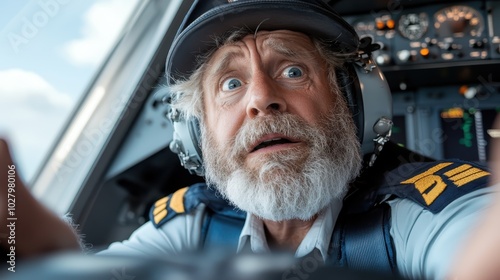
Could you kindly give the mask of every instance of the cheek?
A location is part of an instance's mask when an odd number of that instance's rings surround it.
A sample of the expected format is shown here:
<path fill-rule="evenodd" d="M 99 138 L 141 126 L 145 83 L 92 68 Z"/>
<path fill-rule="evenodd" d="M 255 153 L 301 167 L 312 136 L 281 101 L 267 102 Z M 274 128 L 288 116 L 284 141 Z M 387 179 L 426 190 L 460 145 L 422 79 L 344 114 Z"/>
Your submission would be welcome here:
<path fill-rule="evenodd" d="M 335 104 L 336 99 L 331 92 L 318 94 L 322 91 L 312 90 L 306 94 L 296 95 L 300 97 L 293 100 L 294 106 L 290 106 L 294 108 L 297 114 L 298 114 L 308 122 L 312 124 L 318 122 L 316 121 L 329 112 Z"/>
<path fill-rule="evenodd" d="M 238 131 L 241 126 L 242 121 L 240 117 L 236 114 L 225 110 L 220 110 L 211 114 L 207 114 L 207 126 L 213 133 L 214 138 L 219 146 L 223 146 L 227 144 L 230 140 L 234 138 Z"/>

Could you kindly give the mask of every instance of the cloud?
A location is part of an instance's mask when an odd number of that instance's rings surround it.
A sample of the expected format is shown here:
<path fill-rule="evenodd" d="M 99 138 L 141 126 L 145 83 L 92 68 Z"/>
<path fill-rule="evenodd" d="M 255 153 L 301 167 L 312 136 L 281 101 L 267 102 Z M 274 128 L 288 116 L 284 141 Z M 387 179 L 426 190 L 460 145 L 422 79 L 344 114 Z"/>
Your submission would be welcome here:
<path fill-rule="evenodd" d="M 35 73 L 19 69 L 10 69 L 0 72 L 0 135 L 7 135 L 14 148 L 14 154 L 23 172 L 24 178 L 31 178 L 65 122 L 75 102 L 68 95 L 61 93 L 40 76 Z"/>
<path fill-rule="evenodd" d="M 54 109 L 57 108 L 66 107 L 72 103 L 71 98 L 67 95 L 60 93 L 39 75 L 33 72 L 26 71 L 21 69 L 8 69 L 10 70 L 0 71 L 0 97 L 3 100 L 7 99 L 7 103 L 11 101 L 18 103 L 22 102 L 36 108 L 41 107 Z"/>
<path fill-rule="evenodd" d="M 127 1 L 119 0 L 109 0 L 100 2 L 91 6 L 84 16 L 84 25 L 82 29 L 83 36 L 64 45 L 63 51 L 69 61 L 78 66 L 95 66 L 100 64 L 118 38 L 119 34 L 137 3 L 137 0 L 131 0 Z"/>

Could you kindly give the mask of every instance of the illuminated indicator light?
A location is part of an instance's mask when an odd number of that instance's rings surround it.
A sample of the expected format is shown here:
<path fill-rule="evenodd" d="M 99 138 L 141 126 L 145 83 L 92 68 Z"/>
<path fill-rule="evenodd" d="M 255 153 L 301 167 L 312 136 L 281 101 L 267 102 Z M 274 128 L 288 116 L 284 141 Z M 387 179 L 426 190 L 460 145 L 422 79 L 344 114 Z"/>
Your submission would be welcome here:
<path fill-rule="evenodd" d="M 452 60 L 454 57 L 455 56 L 451 53 L 444 53 L 441 55 L 444 60 Z"/>
<path fill-rule="evenodd" d="M 441 112 L 441 117 L 444 119 L 451 119 L 451 118 L 455 119 L 459 118 L 463 118 L 464 114 L 464 112 L 462 108 L 451 108 L 446 111 Z"/>
<path fill-rule="evenodd" d="M 461 129 L 463 132 L 463 138 L 459 138 L 459 144 L 460 144 L 468 148 L 472 147 L 472 140 L 474 136 L 471 131 L 472 126 L 474 125 L 473 123 L 474 119 L 468 114 L 464 114 L 463 120 L 462 122 Z"/>
<path fill-rule="evenodd" d="M 429 49 L 427 48 L 423 48 L 420 50 L 420 54 L 424 57 L 427 57 L 430 53 Z"/>
<path fill-rule="evenodd" d="M 469 86 L 464 85 L 459 88 L 459 92 L 461 95 L 465 95 L 466 91 L 467 93 L 468 87 Z"/>
<path fill-rule="evenodd" d="M 377 21 L 376 24 L 377 29 L 381 30 L 384 29 L 385 25 L 384 22 L 380 21 Z"/>
<path fill-rule="evenodd" d="M 418 42 L 410 42 L 410 47 L 413 48 L 419 48 L 423 45 L 421 43 L 417 41 Z"/>
<path fill-rule="evenodd" d="M 392 29 L 396 28 L 395 27 L 395 21 L 391 19 L 387 21 L 386 24 L 387 28 Z"/>

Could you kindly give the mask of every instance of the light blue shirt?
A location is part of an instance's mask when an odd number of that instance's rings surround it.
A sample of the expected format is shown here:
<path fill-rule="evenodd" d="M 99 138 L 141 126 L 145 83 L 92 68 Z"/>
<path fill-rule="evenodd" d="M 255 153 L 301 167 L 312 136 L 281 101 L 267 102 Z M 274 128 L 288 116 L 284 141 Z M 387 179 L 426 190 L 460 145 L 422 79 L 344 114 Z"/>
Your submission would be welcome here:
<path fill-rule="evenodd" d="M 477 190 L 461 197 L 452 202 L 437 214 L 433 214 L 409 200 L 397 199 L 388 202 L 392 209 L 392 222 L 391 233 L 396 253 L 398 269 L 402 275 L 409 278 L 426 279 L 444 279 L 460 247 L 479 221 L 481 216 L 490 204 L 494 188 L 489 187 Z"/>
<path fill-rule="evenodd" d="M 295 253 L 295 257 L 302 257 L 310 253 L 316 248 L 319 249 L 324 262 L 328 257 L 328 249 L 334 226 L 342 206 L 342 201 L 338 200 L 334 200 L 327 208 L 321 211 L 308 232 L 300 244 Z M 266 239 L 262 220 L 253 215 L 248 213 L 244 226 L 240 235 L 237 252 L 241 252 L 245 247 L 250 246 L 252 252 L 259 253 L 266 253 L 270 252 Z"/>
<path fill-rule="evenodd" d="M 455 200 L 437 214 L 433 214 L 408 199 L 394 199 L 388 202 L 391 208 L 392 217 L 391 222 L 391 234 L 395 248 L 398 268 L 399 272 L 405 277 L 421 279 L 444 279 L 449 267 L 462 243 L 476 225 L 481 215 L 489 205 L 494 188 L 483 188 Z M 146 223 L 134 232 L 128 240 L 111 244 L 107 250 L 99 253 L 105 255 L 118 255 L 129 254 L 153 256 L 180 253 L 186 250 L 196 250 L 200 243 L 200 234 L 206 206 L 202 204 L 191 213 L 177 216 L 157 229 L 151 222 Z M 317 247 L 325 259 L 336 219 L 339 213 L 340 204 L 333 203 L 321 213 L 296 251 L 295 256 L 300 257 L 309 253 Z M 247 219 L 241 233 L 238 246 L 240 251 L 249 241 L 253 252 L 265 252 L 269 250 L 263 229 L 262 222 L 250 215 Z"/>

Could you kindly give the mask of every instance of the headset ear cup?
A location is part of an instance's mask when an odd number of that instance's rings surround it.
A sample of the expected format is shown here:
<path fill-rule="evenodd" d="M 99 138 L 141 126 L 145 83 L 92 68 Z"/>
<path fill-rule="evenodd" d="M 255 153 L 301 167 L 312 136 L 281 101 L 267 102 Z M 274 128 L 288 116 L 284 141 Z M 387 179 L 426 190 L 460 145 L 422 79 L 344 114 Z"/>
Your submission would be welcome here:
<path fill-rule="evenodd" d="M 200 161 L 203 162 L 203 160 L 201 148 L 201 132 L 199 122 L 200 121 L 196 118 L 191 118 L 188 123 L 189 131 L 191 138 L 191 142 L 192 142 Z"/>
<path fill-rule="evenodd" d="M 357 129 L 357 135 L 360 143 L 363 143 L 364 131 L 364 121 L 362 92 L 360 87 L 359 78 L 351 63 L 346 63 L 341 67 L 336 69 L 336 73 L 337 81 L 339 87 L 343 94 L 345 100 L 350 111 L 355 124 Z"/>
<path fill-rule="evenodd" d="M 179 156 L 181 163 L 191 174 L 195 174 L 199 176 L 204 176 L 204 168 L 202 158 L 200 143 L 200 127 L 197 119 L 193 118 L 187 120 L 182 117 L 174 117 L 172 119 L 174 131 L 172 142 L 170 144 L 170 149 Z"/>

